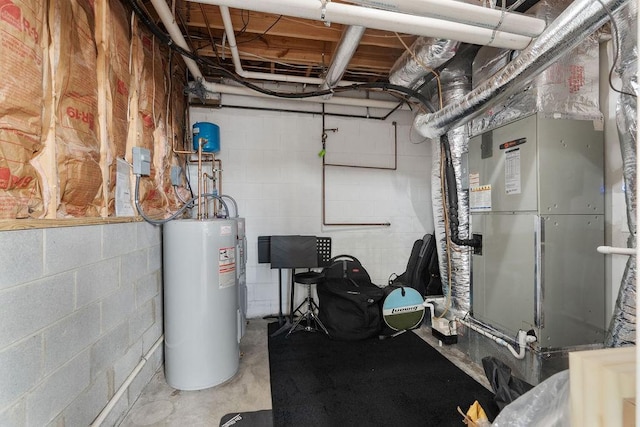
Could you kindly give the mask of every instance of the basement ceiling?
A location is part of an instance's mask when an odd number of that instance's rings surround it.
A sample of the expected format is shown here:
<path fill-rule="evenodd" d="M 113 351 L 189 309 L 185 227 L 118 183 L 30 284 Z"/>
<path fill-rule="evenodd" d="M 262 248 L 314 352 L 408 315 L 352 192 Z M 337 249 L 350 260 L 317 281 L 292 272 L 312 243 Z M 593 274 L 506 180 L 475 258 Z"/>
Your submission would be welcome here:
<path fill-rule="evenodd" d="M 244 71 L 307 77 L 323 77 L 332 61 L 337 46 L 347 26 L 335 23 L 326 26 L 323 22 L 294 17 L 230 8 L 230 14 L 242 66 Z M 224 26 L 219 7 L 185 0 L 168 1 L 175 11 L 176 19 L 192 51 L 213 61 L 230 71 L 234 70 L 228 41 L 225 35 Z M 418 37 L 410 34 L 402 34 L 367 28 L 342 79 L 357 82 L 385 82 L 394 63 Z M 517 12 L 529 7 L 535 1 L 518 1 Z M 217 77 L 221 75 L 213 68 L 201 70 L 209 77 Z M 157 15 L 149 1 L 145 1 L 145 6 L 151 15 Z M 483 0 L 468 0 L 467 3 L 482 4 Z M 506 7 L 513 6 L 515 0 L 509 0 Z M 340 3 L 347 2 L 331 0 Z"/>

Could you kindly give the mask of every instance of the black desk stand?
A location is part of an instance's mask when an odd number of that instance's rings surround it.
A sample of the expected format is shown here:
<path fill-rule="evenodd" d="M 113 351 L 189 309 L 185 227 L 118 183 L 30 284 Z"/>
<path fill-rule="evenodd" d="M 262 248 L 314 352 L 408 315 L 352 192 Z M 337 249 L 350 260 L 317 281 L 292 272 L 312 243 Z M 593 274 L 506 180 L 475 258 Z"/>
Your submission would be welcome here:
<path fill-rule="evenodd" d="M 271 338 L 279 335 L 290 330 L 293 324 L 293 320 L 292 316 L 293 310 L 294 288 L 295 285 L 293 279 L 295 273 L 295 269 L 291 269 L 291 285 L 290 283 L 291 291 L 291 308 L 289 312 L 289 316 L 285 316 L 283 313 L 282 290 L 282 277 L 281 275 L 282 269 L 278 269 L 279 275 L 279 308 L 278 321 L 280 326 L 278 330 L 271 334 Z"/>

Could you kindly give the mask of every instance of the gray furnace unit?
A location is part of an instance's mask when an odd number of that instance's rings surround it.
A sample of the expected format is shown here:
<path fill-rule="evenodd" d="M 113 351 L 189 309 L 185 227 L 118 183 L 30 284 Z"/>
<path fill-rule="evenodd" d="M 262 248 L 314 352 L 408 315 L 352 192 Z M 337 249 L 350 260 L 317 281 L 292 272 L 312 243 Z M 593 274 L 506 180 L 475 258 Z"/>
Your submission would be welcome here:
<path fill-rule="evenodd" d="M 603 342 L 605 326 L 605 295 L 604 258 L 595 249 L 604 242 L 603 132 L 594 130 L 594 122 L 546 118 L 536 114 L 476 136 L 470 139 L 468 157 L 468 181 L 462 185 L 468 188 L 472 234 L 482 235 L 482 252 L 472 255 L 472 303 L 473 317 L 514 336 L 519 329 L 535 331 L 539 341 L 534 345 L 539 349 L 555 349 Z"/>

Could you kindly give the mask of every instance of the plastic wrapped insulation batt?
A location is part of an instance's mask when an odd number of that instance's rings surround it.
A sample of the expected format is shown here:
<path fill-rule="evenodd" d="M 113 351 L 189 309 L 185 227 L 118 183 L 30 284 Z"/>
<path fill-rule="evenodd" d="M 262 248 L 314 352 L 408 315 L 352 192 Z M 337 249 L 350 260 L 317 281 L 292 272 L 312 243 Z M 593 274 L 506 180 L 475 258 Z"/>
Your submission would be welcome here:
<path fill-rule="evenodd" d="M 618 101 L 616 117 L 623 162 L 623 172 L 628 223 L 630 234 L 628 247 L 636 247 L 637 242 L 635 236 L 637 231 L 636 216 L 637 203 L 636 196 L 637 183 L 636 162 L 637 101 L 636 97 L 625 94 L 621 94 Z M 636 262 L 635 257 L 629 257 L 621 282 L 619 292 L 605 343 L 609 347 L 615 347 L 636 344 Z M 620 65 L 622 85 L 622 92 L 633 94 L 638 94 L 637 77 L 637 21 L 636 14 L 637 6 L 636 2 L 630 2 L 626 8 L 616 15 L 616 21 L 620 42 L 620 51 L 622 55 Z"/>
<path fill-rule="evenodd" d="M 42 152 L 42 105 L 46 102 L 43 83 L 47 58 L 46 47 L 46 28 L 47 6 L 45 2 L 34 0 L 15 0 L 11 2 L 0 2 L 0 72 L 3 77 L 0 91 L 0 219 L 37 218 L 44 216 L 48 199 L 55 196 L 46 191 L 48 178 L 41 163 L 49 163 L 38 159 Z"/>
<path fill-rule="evenodd" d="M 476 134 L 537 112 L 547 113 L 549 116 L 585 120 L 603 120 L 599 105 L 599 35 L 595 33 L 586 37 L 578 46 L 566 53 L 552 65 L 534 78 L 529 87 L 511 97 L 505 102 L 494 106 L 483 116 L 473 121 L 471 133 Z M 474 64 L 474 88 L 492 76 L 507 64 L 518 53 L 511 50 L 483 47 Z M 526 13 L 549 22 L 557 18 L 572 0 L 541 0 Z"/>
<path fill-rule="evenodd" d="M 579 45 L 583 40 L 601 27 L 609 19 L 607 10 L 614 13 L 630 1 L 628 0 L 575 0 L 548 26 L 546 30 L 515 58 L 495 75 L 479 85 L 461 100 L 434 113 L 418 114 L 414 121 L 415 130 L 422 136 L 431 138 L 441 135 L 450 129 L 469 122 L 486 112 L 488 108 L 501 102 L 505 102 L 507 98 L 521 91 L 530 85 L 531 81 L 563 55 Z"/>
<path fill-rule="evenodd" d="M 423 76 L 424 76 L 432 71 L 424 67 L 435 69 L 451 59 L 456 53 L 460 43 L 456 41 L 426 37 L 420 37 L 411 45 L 410 49 L 413 55 L 409 52 L 405 51 L 395 63 L 390 72 L 389 81 L 392 84 L 411 88 L 415 86 Z"/>

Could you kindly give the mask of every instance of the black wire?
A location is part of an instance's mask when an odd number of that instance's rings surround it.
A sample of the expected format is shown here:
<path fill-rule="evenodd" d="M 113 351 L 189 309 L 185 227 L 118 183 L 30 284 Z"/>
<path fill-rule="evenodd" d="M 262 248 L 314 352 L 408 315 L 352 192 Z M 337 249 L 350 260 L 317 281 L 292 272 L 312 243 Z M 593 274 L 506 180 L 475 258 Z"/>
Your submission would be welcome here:
<path fill-rule="evenodd" d="M 244 33 L 248 27 L 248 26 L 250 19 L 250 11 L 248 10 L 246 10 L 247 14 L 247 19 L 245 23 L 245 21 L 244 14 L 245 10 L 242 10 L 241 13 L 241 17 L 243 24 L 243 26 L 239 31 L 237 35 L 238 36 L 244 34 Z"/>
<path fill-rule="evenodd" d="M 280 21 L 283 16 L 284 15 L 280 15 L 263 33 L 252 38 L 248 40 L 240 41 L 236 43 L 239 44 L 251 42 L 260 38 L 264 36 Z"/>
<path fill-rule="evenodd" d="M 610 10 L 601 0 L 597 0 L 608 15 L 610 19 L 613 34 L 614 50 L 614 54 L 613 63 L 610 69 L 608 76 L 608 82 L 611 89 L 619 94 L 633 97 L 637 97 L 637 95 L 618 89 L 613 85 L 612 78 L 613 73 L 620 58 L 620 53 L 621 43 L 619 31 L 616 22 L 615 18 Z"/>
<path fill-rule="evenodd" d="M 244 86 L 257 92 L 272 96 L 289 99 L 298 99 L 328 95 L 336 93 L 358 90 L 369 89 L 381 89 L 387 91 L 392 91 L 400 93 L 416 99 L 428 108 L 431 112 L 435 112 L 435 110 L 429 101 L 421 94 L 415 91 L 405 87 L 381 82 L 356 84 L 345 86 L 339 86 L 333 89 L 319 90 L 308 92 L 278 92 L 263 88 L 246 80 L 216 63 L 208 59 L 195 54 L 175 44 L 169 35 L 165 33 L 151 20 L 140 6 L 137 0 L 129 0 L 130 5 L 135 13 L 141 21 L 160 41 L 179 53 L 203 65 L 208 66 L 225 76 L 239 83 Z"/>

